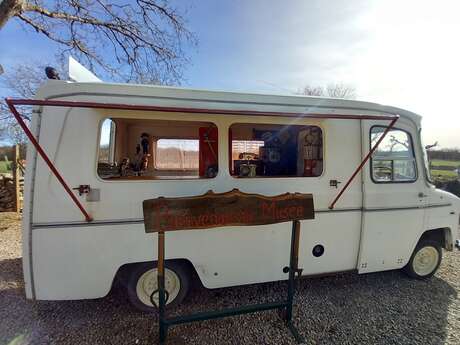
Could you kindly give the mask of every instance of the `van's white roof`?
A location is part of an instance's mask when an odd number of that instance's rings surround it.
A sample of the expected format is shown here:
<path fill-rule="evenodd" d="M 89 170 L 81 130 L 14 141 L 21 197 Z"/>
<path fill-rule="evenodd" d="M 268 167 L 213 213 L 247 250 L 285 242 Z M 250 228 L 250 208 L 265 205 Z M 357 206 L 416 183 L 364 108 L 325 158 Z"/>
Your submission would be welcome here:
<path fill-rule="evenodd" d="M 414 113 L 399 108 L 368 102 L 320 97 L 314 97 L 298 95 L 286 95 L 205 90 L 177 87 L 150 85 L 124 84 L 99 82 L 85 83 L 50 80 L 41 87 L 37 93 L 36 99 L 53 99 L 128 104 L 169 106 L 189 108 L 209 109 L 286 112 L 354 115 L 358 114 L 367 115 L 381 115 L 396 114 L 411 120 L 418 126 L 422 117 Z"/>

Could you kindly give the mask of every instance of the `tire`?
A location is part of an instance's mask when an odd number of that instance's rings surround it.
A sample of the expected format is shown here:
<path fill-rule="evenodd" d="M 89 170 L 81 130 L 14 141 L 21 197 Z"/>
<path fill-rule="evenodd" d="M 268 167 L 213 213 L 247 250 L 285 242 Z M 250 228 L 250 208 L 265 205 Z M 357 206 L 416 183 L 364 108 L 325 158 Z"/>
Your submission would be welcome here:
<path fill-rule="evenodd" d="M 156 263 L 142 263 L 134 266 L 130 273 L 127 285 L 127 292 L 130 303 L 137 309 L 143 312 L 152 313 L 157 311 L 157 307 L 153 305 L 150 300 L 150 295 L 157 287 Z M 189 291 L 191 276 L 187 265 L 173 261 L 165 263 L 165 286 L 169 296 L 166 305 L 167 309 L 173 309 L 183 301 Z"/>
<path fill-rule="evenodd" d="M 420 279 L 426 279 L 432 277 L 440 266 L 442 258 L 442 250 L 440 245 L 438 242 L 431 240 L 421 240 L 417 245 L 407 265 L 402 270 L 409 276 L 413 278 Z"/>

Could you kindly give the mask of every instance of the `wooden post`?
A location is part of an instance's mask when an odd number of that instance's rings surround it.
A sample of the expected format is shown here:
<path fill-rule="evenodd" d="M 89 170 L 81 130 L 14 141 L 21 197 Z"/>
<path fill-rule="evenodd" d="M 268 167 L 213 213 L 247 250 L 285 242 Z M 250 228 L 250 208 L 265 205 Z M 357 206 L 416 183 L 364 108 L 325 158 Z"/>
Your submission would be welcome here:
<path fill-rule="evenodd" d="M 17 143 L 14 147 L 13 154 L 13 159 L 12 168 L 13 178 L 15 193 L 15 204 L 14 208 L 16 213 L 20 213 L 21 208 L 20 193 L 20 170 L 18 164 L 20 157 L 19 145 Z"/>
<path fill-rule="evenodd" d="M 158 252 L 157 273 L 158 285 L 159 301 L 158 305 L 159 311 L 159 344 L 163 345 L 166 339 L 167 333 L 167 326 L 165 322 L 165 306 L 166 302 L 165 279 L 165 262 L 164 264 L 165 256 L 165 235 L 164 231 L 158 231 Z"/>
<path fill-rule="evenodd" d="M 298 254 L 299 244 L 298 244 L 300 233 L 300 221 L 295 219 L 292 223 L 291 241 L 290 256 L 289 267 L 288 290 L 288 304 L 286 308 L 286 320 L 288 323 L 292 321 L 292 309 L 294 293 L 294 280 L 297 268 L 298 262 Z"/>

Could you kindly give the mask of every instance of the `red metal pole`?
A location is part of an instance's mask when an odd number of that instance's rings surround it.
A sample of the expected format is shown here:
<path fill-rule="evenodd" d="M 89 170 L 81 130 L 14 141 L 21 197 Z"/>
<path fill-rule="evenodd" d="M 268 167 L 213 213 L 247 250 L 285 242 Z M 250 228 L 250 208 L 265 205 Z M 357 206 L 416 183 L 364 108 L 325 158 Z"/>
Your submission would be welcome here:
<path fill-rule="evenodd" d="M 353 119 L 358 120 L 362 119 L 387 120 L 393 120 L 396 115 L 374 115 L 358 114 L 354 115 L 346 114 L 320 114 L 310 113 L 288 112 L 273 112 L 267 111 L 245 110 L 212 109 L 206 108 L 167 107 L 163 106 L 141 105 L 114 103 L 108 103 L 77 101 L 45 100 L 19 99 L 10 99 L 11 103 L 17 105 L 59 106 L 64 107 L 77 107 L 82 108 L 105 109 L 133 110 L 144 111 L 178 112 L 185 113 L 233 115 L 264 116 L 279 116 L 324 119 L 340 119 L 349 120 Z"/>
<path fill-rule="evenodd" d="M 338 194 L 328 208 L 332 210 L 337 202 L 356 176 L 362 169 L 366 163 L 370 158 L 379 145 L 383 140 L 387 134 L 393 127 L 396 122 L 399 118 L 399 117 L 400 116 L 396 115 L 386 129 L 383 134 L 372 148 L 354 172 Z"/>
<path fill-rule="evenodd" d="M 9 108 L 19 124 L 29 139 L 50 169 L 64 188 L 73 201 L 77 206 L 85 217 L 86 221 L 89 222 L 93 220 L 93 219 L 88 213 L 80 202 L 77 198 L 49 158 L 25 123 L 21 116 L 15 107 L 13 101 L 7 97 L 6 102 Z"/>

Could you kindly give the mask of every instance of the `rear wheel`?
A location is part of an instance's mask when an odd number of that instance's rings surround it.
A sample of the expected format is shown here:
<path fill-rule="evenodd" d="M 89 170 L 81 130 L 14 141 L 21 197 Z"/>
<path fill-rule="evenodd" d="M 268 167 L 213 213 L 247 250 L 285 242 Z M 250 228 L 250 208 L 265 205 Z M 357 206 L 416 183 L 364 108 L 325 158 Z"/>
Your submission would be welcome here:
<path fill-rule="evenodd" d="M 128 297 L 132 305 L 136 308 L 144 312 L 153 312 L 157 310 L 156 306 L 152 305 L 150 298 L 152 292 L 158 289 L 157 272 L 156 263 L 143 263 L 135 266 L 135 268 L 131 271 L 127 286 Z M 168 299 L 166 305 L 168 309 L 173 308 L 182 302 L 189 290 L 190 282 L 190 273 L 187 266 L 181 263 L 173 262 L 167 262 L 165 265 L 165 288 L 167 292 Z M 158 305 L 158 292 L 153 297 L 156 305 Z"/>
<path fill-rule="evenodd" d="M 408 263 L 404 268 L 405 273 L 414 278 L 421 279 L 429 278 L 434 275 L 438 268 L 441 262 L 442 258 L 442 250 L 440 245 L 438 242 L 431 240 L 421 240 L 415 249 Z"/>

